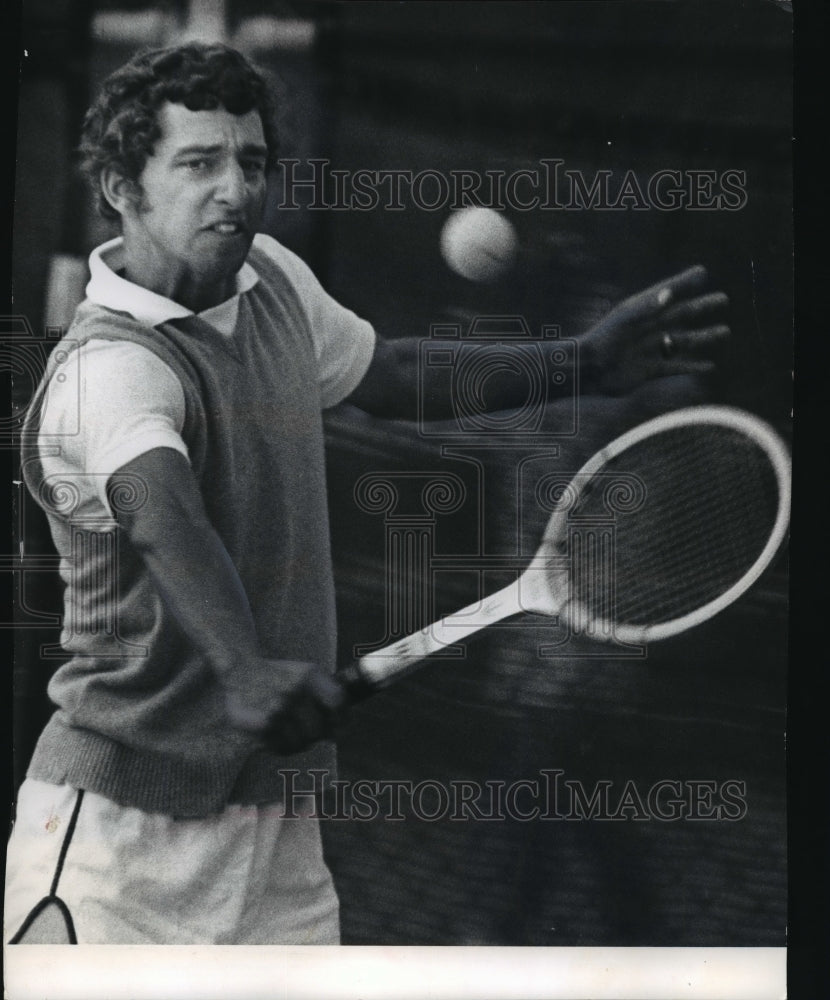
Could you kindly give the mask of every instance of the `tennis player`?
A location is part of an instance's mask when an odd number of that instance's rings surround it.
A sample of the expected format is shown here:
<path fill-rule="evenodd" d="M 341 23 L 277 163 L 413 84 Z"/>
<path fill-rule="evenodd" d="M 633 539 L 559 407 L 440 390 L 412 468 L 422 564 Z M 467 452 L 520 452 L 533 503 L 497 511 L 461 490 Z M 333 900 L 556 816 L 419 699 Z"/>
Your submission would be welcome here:
<path fill-rule="evenodd" d="M 332 732 L 344 699 L 335 672 L 335 610 L 324 475 L 322 411 L 346 399 L 374 415 L 416 416 L 417 342 L 380 339 L 370 324 L 331 299 L 302 260 L 259 230 L 266 198 L 266 176 L 278 153 L 266 80 L 243 56 L 224 46 L 191 44 L 138 55 L 109 78 L 86 118 L 81 148 L 104 215 L 120 222 L 121 235 L 92 252 L 86 296 L 63 343 L 54 351 L 29 415 L 23 458 L 26 485 L 47 514 L 65 585 L 64 647 L 69 657 L 48 685 L 56 710 L 42 733 L 18 798 L 6 874 L 5 939 L 13 942 L 327 944 L 339 942 L 338 898 L 323 856 L 312 800 L 283 804 L 286 768 L 299 788 L 310 768 L 335 773 Z M 582 338 L 586 372 L 601 391 L 623 392 L 657 376 L 709 371 L 708 349 L 729 333 L 721 318 L 726 296 L 705 293 L 706 272 L 693 268 L 625 302 Z"/>

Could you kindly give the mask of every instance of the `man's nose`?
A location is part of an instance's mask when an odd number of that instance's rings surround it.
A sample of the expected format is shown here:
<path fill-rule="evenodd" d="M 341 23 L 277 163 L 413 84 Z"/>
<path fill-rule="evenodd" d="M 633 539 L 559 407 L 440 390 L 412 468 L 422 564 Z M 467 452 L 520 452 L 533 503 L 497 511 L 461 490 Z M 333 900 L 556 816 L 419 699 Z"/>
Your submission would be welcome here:
<path fill-rule="evenodd" d="M 247 186 L 244 171 L 238 163 L 232 161 L 226 164 L 218 180 L 215 196 L 218 200 L 231 205 L 242 205 L 247 197 Z"/>

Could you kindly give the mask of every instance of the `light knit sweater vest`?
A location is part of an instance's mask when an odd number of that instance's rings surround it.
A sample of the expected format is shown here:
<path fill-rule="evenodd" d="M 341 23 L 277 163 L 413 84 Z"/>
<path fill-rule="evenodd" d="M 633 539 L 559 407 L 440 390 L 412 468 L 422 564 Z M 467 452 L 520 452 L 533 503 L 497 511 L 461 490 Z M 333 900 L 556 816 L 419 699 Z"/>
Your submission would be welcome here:
<path fill-rule="evenodd" d="M 160 600 L 147 573 L 125 534 L 109 523 L 88 523 L 73 511 L 73 483 L 44 482 L 36 441 L 37 417 L 51 368 L 32 406 L 23 454 L 26 484 L 47 513 L 66 585 L 62 644 L 71 658 L 55 672 L 48 689 L 57 709 L 40 738 L 28 772 L 32 778 L 89 789 L 123 804 L 178 816 L 203 816 L 232 803 L 279 802 L 284 792 L 284 769 L 304 772 L 291 778 L 295 787 L 311 786 L 310 768 L 335 773 L 334 746 L 323 742 L 304 753 L 281 759 L 256 748 L 249 736 L 232 730 L 226 718 L 220 685 L 209 665 L 191 648 Z M 262 656 L 313 661 L 335 669 L 335 615 L 325 481 L 323 428 L 314 349 L 303 306 L 274 263 L 254 248 L 250 258 L 261 280 L 241 297 L 236 332 L 230 340 L 194 315 L 149 329 L 128 315 L 85 302 L 65 338 L 67 347 L 91 339 L 125 339 L 149 348 L 171 367 L 182 383 L 186 406 L 184 438 L 209 516 L 238 571 L 252 608 Z M 143 502 L 140 482 L 134 494 L 112 498 L 115 505 Z M 203 570 L 193 552 L 193 583 L 197 587 Z"/>

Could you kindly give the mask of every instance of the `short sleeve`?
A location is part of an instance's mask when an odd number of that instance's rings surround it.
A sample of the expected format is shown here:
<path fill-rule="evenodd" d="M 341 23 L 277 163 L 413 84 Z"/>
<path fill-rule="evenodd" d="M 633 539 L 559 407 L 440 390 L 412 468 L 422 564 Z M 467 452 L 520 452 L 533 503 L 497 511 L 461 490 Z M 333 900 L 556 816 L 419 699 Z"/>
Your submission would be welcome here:
<path fill-rule="evenodd" d="M 185 417 L 185 400 L 181 383 L 170 367 L 150 350 L 132 342 L 91 339 L 79 347 L 77 361 L 62 379 L 53 378 L 48 387 L 39 434 L 41 458 L 45 476 L 74 475 L 83 486 L 87 503 L 99 502 L 107 509 L 106 482 L 113 473 L 142 454 L 159 447 L 173 448 L 188 457 L 187 447 L 181 435 Z"/>
<path fill-rule="evenodd" d="M 281 269 L 298 293 L 308 316 L 318 363 L 318 379 L 324 408 L 329 408 L 340 402 L 354 390 L 363 378 L 371 362 L 375 347 L 376 337 L 373 325 L 339 303 L 325 291 L 312 271 L 302 260 L 271 237 L 259 233 L 255 239 L 255 245 Z"/>

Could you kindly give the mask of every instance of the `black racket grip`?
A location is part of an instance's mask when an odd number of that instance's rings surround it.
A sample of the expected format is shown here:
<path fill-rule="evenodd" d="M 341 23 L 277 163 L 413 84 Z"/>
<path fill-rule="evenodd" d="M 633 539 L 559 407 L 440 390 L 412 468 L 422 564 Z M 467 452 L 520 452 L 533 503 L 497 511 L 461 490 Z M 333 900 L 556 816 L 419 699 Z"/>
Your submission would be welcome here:
<path fill-rule="evenodd" d="M 377 688 L 368 681 L 360 669 L 358 661 L 353 662 L 338 670 L 335 677 L 342 685 L 346 693 L 348 705 L 358 704 L 374 694 Z"/>

